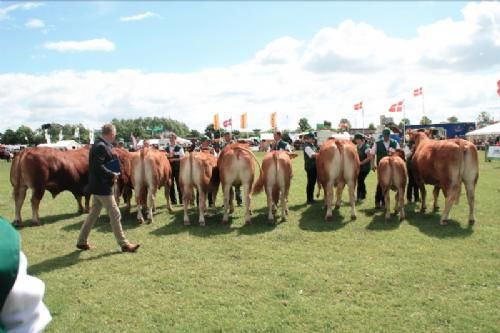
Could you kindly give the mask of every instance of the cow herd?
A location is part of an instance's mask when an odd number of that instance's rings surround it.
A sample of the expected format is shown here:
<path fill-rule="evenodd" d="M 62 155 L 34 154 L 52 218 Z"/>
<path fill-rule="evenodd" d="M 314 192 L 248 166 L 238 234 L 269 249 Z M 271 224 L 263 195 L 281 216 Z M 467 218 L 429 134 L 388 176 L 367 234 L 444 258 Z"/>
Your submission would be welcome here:
<path fill-rule="evenodd" d="M 297 154 L 284 151 L 267 152 L 261 164 L 245 144 L 234 143 L 226 146 L 218 158 L 207 152 L 191 152 L 181 159 L 179 175 L 184 208 L 184 224 L 190 225 L 188 211 L 193 202 L 197 201 L 200 225 L 204 226 L 207 209 L 206 201 L 209 196 L 214 204 L 220 185 L 223 195 L 223 223 L 228 223 L 230 214 L 234 211 L 232 186 L 242 186 L 244 195 L 245 223 L 251 223 L 251 197 L 264 190 L 267 196 L 268 220 L 273 223 L 280 207 L 281 217 L 284 221 L 288 214 L 288 199 L 293 173 L 291 160 Z M 29 188 L 32 192 L 31 204 L 33 225 L 40 225 L 39 204 L 46 190 L 54 196 L 63 191 L 70 191 L 77 201 L 79 213 L 88 212 L 89 197 L 86 193 L 89 148 L 85 147 L 78 150 L 64 152 L 49 148 L 28 148 L 16 156 L 11 166 L 10 177 L 15 205 L 15 217 L 13 224 L 19 227 L 23 226 L 21 209 Z M 436 208 L 438 195 L 441 190 L 445 197 L 445 207 L 439 223 L 446 224 L 452 204 L 457 202 L 464 182 L 469 206 L 469 225 L 475 224 L 474 195 L 478 177 L 478 159 L 476 147 L 468 141 L 459 139 L 435 141 L 430 139 L 422 132 L 413 132 L 409 134 L 416 144 L 412 160 L 412 170 L 416 183 L 422 194 L 421 213 L 426 210 L 426 184 L 434 185 L 434 208 Z M 142 210 L 146 209 L 146 220 L 152 223 L 156 204 L 157 191 L 163 187 L 168 208 L 171 212 L 169 192 L 172 181 L 172 170 L 165 153 L 151 148 L 144 148 L 137 152 L 129 152 L 121 148 L 114 148 L 113 153 L 120 162 L 121 173 L 115 185 L 115 198 L 119 201 L 123 197 L 129 210 L 133 191 L 137 207 L 137 219 L 139 223 L 145 222 Z M 329 139 L 322 144 L 316 157 L 318 193 L 321 188 L 324 192 L 325 220 L 331 219 L 335 192 L 335 208 L 340 206 L 343 189 L 347 184 L 352 221 L 356 219 L 355 192 L 360 166 L 356 145 L 349 141 Z M 403 156 L 396 153 L 380 161 L 377 173 L 378 181 L 385 198 L 385 218 L 390 216 L 390 190 L 396 190 L 396 210 L 401 220 L 405 218 L 404 205 L 404 194 L 407 178 L 407 168 Z M 84 208 L 81 201 L 84 196 L 86 200 Z"/>

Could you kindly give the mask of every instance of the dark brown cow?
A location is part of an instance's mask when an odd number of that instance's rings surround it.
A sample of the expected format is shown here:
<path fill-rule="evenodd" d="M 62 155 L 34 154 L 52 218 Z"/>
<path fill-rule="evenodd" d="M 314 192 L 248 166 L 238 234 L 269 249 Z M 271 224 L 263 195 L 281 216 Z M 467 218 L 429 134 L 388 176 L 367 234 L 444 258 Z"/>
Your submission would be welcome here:
<path fill-rule="evenodd" d="M 260 175 L 252 190 L 252 194 L 259 194 L 264 187 L 267 198 L 268 214 L 268 221 L 274 222 L 274 214 L 278 204 L 281 199 L 281 219 L 285 221 L 288 214 L 288 196 L 293 174 L 291 160 L 291 158 L 298 156 L 285 151 L 273 151 L 267 153 L 264 157 Z"/>
<path fill-rule="evenodd" d="M 328 220 L 332 215 L 333 187 L 337 187 L 337 197 L 335 207 L 338 208 L 340 207 L 342 193 L 346 184 L 348 184 L 351 209 L 351 219 L 356 220 L 355 199 L 355 190 L 360 167 L 360 163 L 356 147 L 352 142 L 344 140 L 337 140 L 332 138 L 327 140 L 321 145 L 320 150 L 316 158 L 317 174 L 318 182 L 324 190 L 326 210 L 325 220 Z"/>
<path fill-rule="evenodd" d="M 465 140 L 458 139 L 442 140 L 437 141 L 429 139 L 425 133 L 421 132 L 410 131 L 410 137 L 414 139 L 416 144 L 415 152 L 412 159 L 412 169 L 415 176 L 415 180 L 420 189 L 422 196 L 421 212 L 425 212 L 426 208 L 426 193 L 425 184 L 435 185 L 434 193 L 435 199 L 435 206 L 439 189 L 443 190 L 445 198 L 445 208 L 440 220 L 440 224 L 447 225 L 449 212 L 453 203 L 458 203 L 461 191 L 461 184 L 464 183 L 466 189 L 469 206 L 469 225 L 475 224 L 474 207 L 475 187 L 477 183 L 479 172 L 477 150 L 473 144 Z"/>
<path fill-rule="evenodd" d="M 179 179 L 180 183 L 184 208 L 184 224 L 189 225 L 188 207 L 193 198 L 193 188 L 196 188 L 199 194 L 199 200 L 198 204 L 199 212 L 199 224 L 205 227 L 205 220 L 204 216 L 206 211 L 206 197 L 210 191 L 215 205 L 219 181 L 217 165 L 217 158 L 208 152 L 191 152 L 181 159 L 180 164 Z"/>
<path fill-rule="evenodd" d="M 25 149 L 16 156 L 11 166 L 10 175 L 10 180 L 13 187 L 13 198 L 15 202 L 15 216 L 13 224 L 19 227 L 23 226 L 21 211 L 28 188 L 32 190 L 32 196 L 31 200 L 32 208 L 32 220 L 34 225 L 40 225 L 39 206 L 46 189 L 50 192 L 54 198 L 61 192 L 66 191 L 70 191 L 74 196 L 78 203 L 78 213 L 88 212 L 89 208 L 89 195 L 84 194 L 84 189 L 88 182 L 88 161 L 89 149 L 86 147 L 77 150 L 61 151 L 51 148 L 33 148 Z M 85 196 L 85 210 L 80 200 Z"/>
<path fill-rule="evenodd" d="M 396 200 L 395 212 L 400 214 L 400 220 L 405 219 L 404 204 L 404 196 L 407 180 L 407 170 L 403 152 L 400 148 L 394 155 L 382 158 L 377 169 L 378 183 L 380 185 L 385 201 L 385 220 L 389 219 L 390 215 L 390 190 L 396 191 L 395 202 Z"/>
<path fill-rule="evenodd" d="M 170 198 L 169 194 L 171 183 L 171 169 L 170 164 L 164 153 L 152 148 L 143 148 L 139 153 L 132 156 L 131 163 L 132 184 L 135 191 L 135 195 L 137 204 L 137 218 L 140 223 L 144 223 L 142 208 L 147 205 L 147 219 L 150 223 L 153 222 L 153 211 L 156 207 L 155 203 L 156 199 L 156 193 L 159 188 L 164 187 L 164 192 L 167 204 L 167 209 L 171 212 Z"/>
<path fill-rule="evenodd" d="M 251 195 L 251 191 L 255 175 L 255 157 L 246 144 L 233 143 L 226 146 L 218 158 L 218 166 L 220 177 L 220 181 L 224 196 L 224 208 L 223 223 L 227 223 L 229 219 L 229 212 L 232 211 L 232 201 L 230 197 L 230 190 L 233 185 L 242 185 L 243 189 L 245 204 L 245 223 L 250 223 L 251 215 L 250 207 Z"/>

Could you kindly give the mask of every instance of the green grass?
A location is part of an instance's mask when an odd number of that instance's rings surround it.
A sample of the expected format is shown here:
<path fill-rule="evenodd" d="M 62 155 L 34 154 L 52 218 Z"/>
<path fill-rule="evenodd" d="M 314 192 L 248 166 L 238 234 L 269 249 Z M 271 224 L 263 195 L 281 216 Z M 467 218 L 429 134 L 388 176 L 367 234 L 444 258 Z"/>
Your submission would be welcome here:
<path fill-rule="evenodd" d="M 467 226 L 467 201 L 463 192 L 459 205 L 452 208 L 449 226 L 439 226 L 439 213 L 415 214 L 415 206 L 406 205 L 407 219 L 400 223 L 395 216 L 386 224 L 380 211 L 372 210 L 376 176 L 373 172 L 367 177 L 368 200 L 357 206 L 358 221 L 349 222 L 349 207 L 344 205 L 335 213 L 333 222 L 325 222 L 321 204 L 305 206 L 305 176 L 302 157 L 293 160 L 295 176 L 291 188 L 289 220 L 274 226 L 267 225 L 264 192 L 253 199 L 253 225 L 243 227 L 243 208 L 237 208 L 230 226 L 221 225 L 222 213 L 208 215 L 206 228 L 198 227 L 194 208 L 191 227 L 183 226 L 181 208 L 176 206 L 172 215 L 165 210 L 163 196 L 153 225 L 137 225 L 134 215 L 123 214 L 123 225 L 128 238 L 143 245 L 137 254 L 121 254 L 115 241 L 106 215 L 100 218 L 89 239 L 98 249 L 85 252 L 75 251 L 75 242 L 84 217 L 76 214 L 76 204 L 70 194 L 64 193 L 54 200 L 47 194 L 41 205 L 42 227 L 27 227 L 22 230 L 23 248 L 30 262 L 30 272 L 46 283 L 45 301 L 54 317 L 47 332 L 406 332 L 500 332 L 500 207 L 500 163 L 481 163 L 479 184 L 476 191 L 477 223 L 472 229 Z M 13 208 L 8 172 L 10 165 L 1 161 L 0 214 L 12 220 Z M 26 222 L 30 222 L 31 212 L 26 204 L 22 212 Z M 218 206 L 223 202 L 219 194 Z"/>

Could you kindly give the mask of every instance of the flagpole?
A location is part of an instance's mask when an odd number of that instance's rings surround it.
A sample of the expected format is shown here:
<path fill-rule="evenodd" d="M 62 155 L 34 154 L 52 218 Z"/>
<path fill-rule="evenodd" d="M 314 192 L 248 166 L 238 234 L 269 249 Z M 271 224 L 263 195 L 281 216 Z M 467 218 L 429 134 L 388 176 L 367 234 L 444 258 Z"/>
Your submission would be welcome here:
<path fill-rule="evenodd" d="M 422 89 L 422 95 L 421 93 L 422 99 L 422 112 L 424 118 L 425 115 L 424 100 L 424 94 Z"/>
<path fill-rule="evenodd" d="M 363 135 L 365 134 L 365 130 L 364 119 L 364 107 L 363 104 L 361 108 L 362 112 L 362 131 Z"/>
<path fill-rule="evenodd" d="M 405 132 L 405 126 L 406 126 L 405 122 L 406 116 L 405 111 L 406 113 L 406 107 L 404 103 L 403 104 L 403 143 L 406 147 L 406 140 L 405 142 L 406 137 Z"/>

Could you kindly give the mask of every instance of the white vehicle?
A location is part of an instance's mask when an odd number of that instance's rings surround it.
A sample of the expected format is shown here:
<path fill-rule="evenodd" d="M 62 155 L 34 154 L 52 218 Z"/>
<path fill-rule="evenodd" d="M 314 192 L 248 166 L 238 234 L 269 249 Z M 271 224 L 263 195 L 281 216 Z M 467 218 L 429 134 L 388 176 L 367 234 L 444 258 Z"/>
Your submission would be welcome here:
<path fill-rule="evenodd" d="M 62 140 L 55 143 L 47 144 L 40 144 L 36 147 L 45 147 L 52 148 L 65 151 L 66 150 L 75 150 L 81 148 L 82 146 L 81 144 L 73 140 Z"/>
<path fill-rule="evenodd" d="M 318 145 L 320 145 L 325 141 L 330 138 L 334 138 L 340 140 L 351 140 L 351 136 L 350 134 L 346 132 L 342 133 L 336 133 L 335 131 L 326 129 L 322 129 L 317 131 L 317 137 Z"/>

